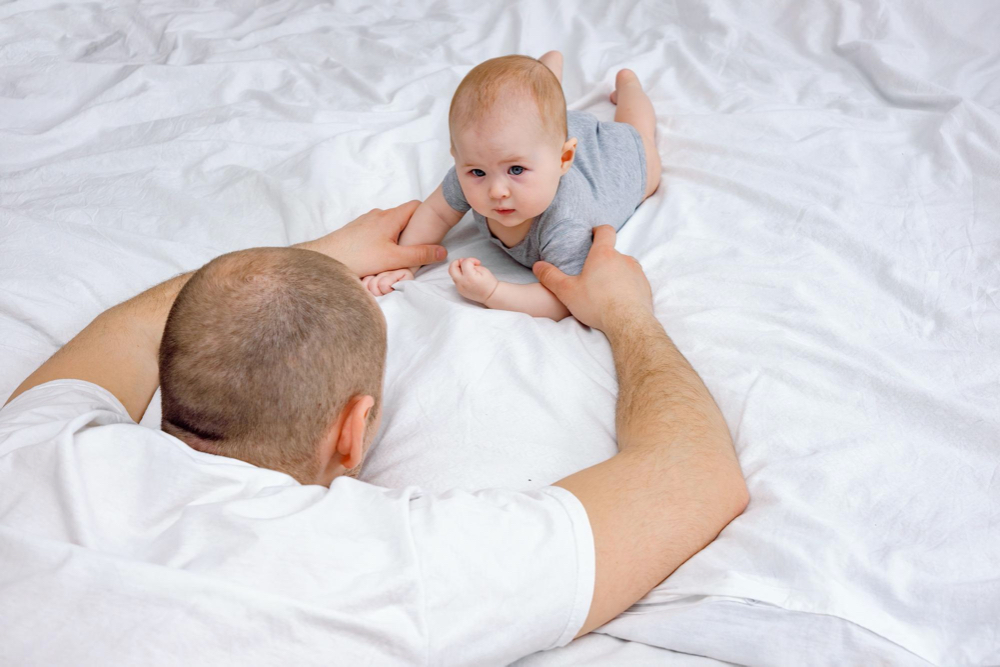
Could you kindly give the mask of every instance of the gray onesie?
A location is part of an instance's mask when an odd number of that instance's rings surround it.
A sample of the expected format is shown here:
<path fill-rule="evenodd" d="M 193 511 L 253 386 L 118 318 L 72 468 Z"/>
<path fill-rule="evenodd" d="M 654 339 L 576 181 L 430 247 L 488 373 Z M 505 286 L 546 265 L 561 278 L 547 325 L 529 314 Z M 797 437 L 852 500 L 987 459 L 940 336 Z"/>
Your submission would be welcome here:
<path fill-rule="evenodd" d="M 569 275 L 579 275 L 592 242 L 592 227 L 604 224 L 620 229 L 643 200 L 646 184 L 646 159 L 641 137 L 635 128 L 625 123 L 599 121 L 589 113 L 570 110 L 567 115 L 568 135 L 578 140 L 575 159 L 571 169 L 563 175 L 552 203 L 535 221 L 525 238 L 513 247 L 508 248 L 490 232 L 486 218 L 474 211 L 475 223 L 491 241 L 520 263 L 529 268 L 538 260 L 550 262 Z M 452 166 L 442 184 L 443 195 L 450 206 L 461 213 L 471 208 L 461 190 L 456 170 Z"/>

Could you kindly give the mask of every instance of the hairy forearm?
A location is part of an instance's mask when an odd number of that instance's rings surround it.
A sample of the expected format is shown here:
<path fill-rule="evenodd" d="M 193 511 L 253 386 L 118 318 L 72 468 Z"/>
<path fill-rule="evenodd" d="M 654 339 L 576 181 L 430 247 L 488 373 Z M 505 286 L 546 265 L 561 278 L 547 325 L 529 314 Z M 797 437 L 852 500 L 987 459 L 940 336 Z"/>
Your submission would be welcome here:
<path fill-rule="evenodd" d="M 192 274 L 183 274 L 158 285 L 100 314 L 86 327 L 25 380 L 10 397 L 8 401 L 32 387 L 55 379 L 82 379 L 102 386 L 118 398 L 134 420 L 138 421 L 146 409 L 158 384 L 158 357 L 159 347 L 168 314 L 177 295 Z"/>
<path fill-rule="evenodd" d="M 539 283 L 523 284 L 511 283 L 500 281 L 492 294 L 484 303 L 488 308 L 526 313 L 534 317 L 545 317 L 559 321 L 570 314 L 567 308 L 547 289 Z"/>
<path fill-rule="evenodd" d="M 715 402 L 699 376 L 673 344 L 660 324 L 650 313 L 622 315 L 606 332 L 612 347 L 619 384 L 619 394 L 616 412 L 616 426 L 621 452 L 633 448 L 656 448 L 675 445 L 690 448 L 697 448 L 699 452 L 735 460 L 731 438 L 726 424 Z"/>
<path fill-rule="evenodd" d="M 635 310 L 622 313 L 605 331 L 611 344 L 619 382 L 617 429 L 620 453 L 607 461 L 558 482 L 584 502 L 594 533 L 597 569 L 594 602 L 582 633 L 592 630 L 628 607 L 710 542 L 746 506 L 749 497 L 726 424 L 707 389 L 649 311 Z"/>
<path fill-rule="evenodd" d="M 136 331 L 144 336 L 149 347 L 154 350 L 158 358 L 159 348 L 167 319 L 177 297 L 180 292 L 194 273 L 188 272 L 177 276 L 153 287 L 120 305 L 130 311 L 124 321 L 132 320 L 132 325 Z"/>
<path fill-rule="evenodd" d="M 611 344 L 619 382 L 617 429 L 620 454 L 558 482 L 583 502 L 591 522 L 595 542 L 596 566 L 594 602 L 581 634 L 596 628 L 627 608 L 705 546 L 746 506 L 748 495 L 726 425 L 707 389 L 649 311 L 641 308 L 621 311 L 605 330 Z"/>

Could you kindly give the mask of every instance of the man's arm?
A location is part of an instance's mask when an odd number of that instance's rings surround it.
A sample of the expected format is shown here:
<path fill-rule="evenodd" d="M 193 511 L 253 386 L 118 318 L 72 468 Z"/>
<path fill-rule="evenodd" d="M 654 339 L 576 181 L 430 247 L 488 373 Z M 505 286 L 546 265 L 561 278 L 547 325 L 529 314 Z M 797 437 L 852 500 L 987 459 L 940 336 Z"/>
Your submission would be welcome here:
<path fill-rule="evenodd" d="M 674 346 L 653 314 L 649 285 L 637 261 L 614 251 L 614 229 L 604 226 L 596 229 L 593 246 L 580 277 L 569 277 L 543 261 L 534 266 L 539 280 L 564 302 L 578 320 L 603 331 L 611 344 L 619 382 L 616 424 L 620 453 L 611 459 L 566 478 L 555 484 L 572 492 L 586 508 L 594 536 L 596 563 L 595 586 L 590 612 L 580 634 L 592 631 L 629 607 L 712 540 L 745 508 L 749 498 L 727 425 L 702 380 Z"/>
<path fill-rule="evenodd" d="M 139 421 L 158 385 L 158 360 L 160 341 L 173 302 L 191 274 L 185 274 L 171 279 L 105 311 L 19 385 L 6 402 L 35 386 L 55 379 L 80 379 L 102 386 L 118 398 L 134 420 Z M 446 256 L 443 247 L 418 245 L 402 248 L 395 241 L 419 203 L 414 201 L 386 211 L 374 210 L 322 238 L 296 246 L 326 254 L 340 261 L 359 276 L 394 268 L 443 260 Z"/>
<path fill-rule="evenodd" d="M 89 381 L 106 389 L 119 399 L 134 421 L 139 422 L 158 386 L 158 351 L 167 317 L 175 298 L 192 274 L 186 273 L 171 279 L 103 312 L 18 386 L 7 402 L 33 387 L 57 379 L 77 379 Z"/>

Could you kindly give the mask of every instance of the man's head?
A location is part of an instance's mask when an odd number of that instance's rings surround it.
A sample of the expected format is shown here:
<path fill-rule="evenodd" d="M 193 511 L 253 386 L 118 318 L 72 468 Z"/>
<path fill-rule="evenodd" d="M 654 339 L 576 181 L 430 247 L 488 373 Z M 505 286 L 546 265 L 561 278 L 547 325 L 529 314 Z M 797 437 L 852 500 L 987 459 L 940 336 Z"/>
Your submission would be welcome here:
<path fill-rule="evenodd" d="M 365 451 L 378 428 L 386 346 L 385 320 L 374 300 L 342 263 L 314 251 L 286 248 L 260 248 L 222 255 L 195 273 L 179 294 L 169 314 L 161 343 L 159 364 L 163 407 L 162 428 L 196 449 L 235 458 L 292 475 L 302 483 L 325 483 L 351 469 L 358 470 Z"/>
<path fill-rule="evenodd" d="M 553 201 L 561 176 L 571 168 L 577 139 L 567 139 L 566 105 L 560 83 L 551 70 L 534 58 L 514 55 L 489 60 L 472 69 L 458 87 L 452 101 L 449 117 L 452 151 L 460 184 L 467 201 L 478 213 L 508 227 L 515 227 L 541 214 Z"/>

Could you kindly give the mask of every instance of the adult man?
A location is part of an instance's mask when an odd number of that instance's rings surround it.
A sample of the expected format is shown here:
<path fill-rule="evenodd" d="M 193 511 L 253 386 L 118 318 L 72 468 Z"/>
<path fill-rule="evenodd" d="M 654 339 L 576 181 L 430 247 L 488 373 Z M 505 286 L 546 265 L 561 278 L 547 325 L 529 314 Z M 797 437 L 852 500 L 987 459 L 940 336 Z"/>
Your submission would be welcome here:
<path fill-rule="evenodd" d="M 222 256 L 193 275 L 172 279 L 103 314 L 21 384 L 0 416 L 0 550 L 9 560 L 0 571 L 0 619 L 11 638 L 41 632 L 40 617 L 67 616 L 41 645 L 5 642 L 13 662 L 79 662 L 82 643 L 93 662 L 333 662 L 337 664 L 502 664 L 591 631 L 628 607 L 713 538 L 747 504 L 746 490 L 725 423 L 704 386 L 653 317 L 650 288 L 637 262 L 613 250 L 614 232 L 601 226 L 580 277 L 568 277 L 540 262 L 535 272 L 580 321 L 607 333 L 619 375 L 618 456 L 539 491 L 524 494 L 499 490 L 428 497 L 414 489 L 386 490 L 344 477 L 360 464 L 377 425 L 385 347 L 382 315 L 355 277 L 444 258 L 437 247 L 398 248 L 394 241 L 417 204 L 413 202 L 388 212 L 374 212 L 300 249 L 259 249 Z M 165 434 L 136 426 L 162 374 Z"/>

